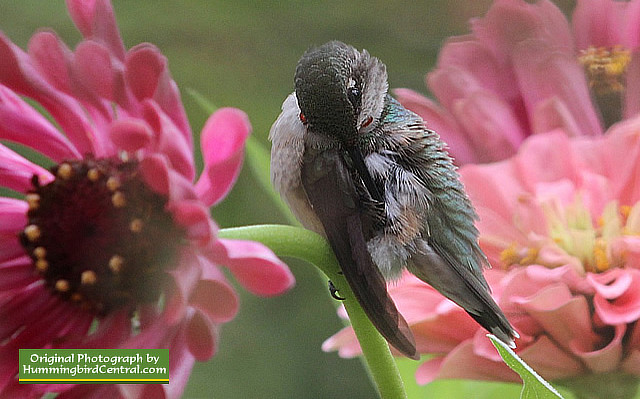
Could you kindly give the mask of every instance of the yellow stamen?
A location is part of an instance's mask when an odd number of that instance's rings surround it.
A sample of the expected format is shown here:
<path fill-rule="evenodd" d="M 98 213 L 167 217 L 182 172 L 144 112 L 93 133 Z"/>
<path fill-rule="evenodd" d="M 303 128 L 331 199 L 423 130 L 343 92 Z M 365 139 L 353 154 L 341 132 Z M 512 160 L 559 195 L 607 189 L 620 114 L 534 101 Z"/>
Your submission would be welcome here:
<path fill-rule="evenodd" d="M 61 279 L 59 280 L 57 280 L 55 284 L 55 289 L 60 292 L 67 292 L 70 288 L 69 282 L 67 280 Z"/>
<path fill-rule="evenodd" d="M 625 76 L 627 68 L 631 60 L 631 52 L 627 49 L 620 46 L 615 46 L 611 48 L 597 47 L 591 47 L 582 51 L 578 58 L 579 62 L 584 66 L 589 83 L 590 88 L 598 95 L 615 92 L 620 92 L 624 91 L 625 85 Z"/>
<path fill-rule="evenodd" d="M 81 273 L 81 283 L 84 285 L 93 285 L 97 281 L 97 277 L 95 272 L 91 270 L 87 270 Z"/>
<path fill-rule="evenodd" d="M 32 224 L 25 227 L 24 232 L 24 233 L 26 237 L 29 241 L 34 242 L 39 239 L 41 235 L 41 231 L 39 227 L 36 225 Z"/>
<path fill-rule="evenodd" d="M 500 260 L 503 265 L 508 266 L 519 263 L 519 258 L 516 245 L 517 244 L 513 243 L 511 245 L 500 252 Z"/>
<path fill-rule="evenodd" d="M 71 165 L 67 163 L 61 163 L 59 167 L 56 174 L 60 178 L 64 180 L 68 180 L 73 174 L 73 169 Z"/>
<path fill-rule="evenodd" d="M 109 261 L 108 265 L 112 272 L 116 274 L 120 272 L 122 269 L 124 263 L 124 259 L 121 256 L 117 255 L 113 255 Z"/>

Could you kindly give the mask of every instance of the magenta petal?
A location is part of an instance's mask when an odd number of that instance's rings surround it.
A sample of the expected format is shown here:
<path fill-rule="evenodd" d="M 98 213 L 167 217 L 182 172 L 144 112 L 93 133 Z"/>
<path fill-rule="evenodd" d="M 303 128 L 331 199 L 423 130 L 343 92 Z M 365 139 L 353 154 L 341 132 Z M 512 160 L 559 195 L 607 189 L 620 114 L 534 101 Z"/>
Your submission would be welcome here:
<path fill-rule="evenodd" d="M 199 201 L 189 200 L 173 202 L 170 207 L 175 222 L 187 229 L 187 235 L 189 239 L 205 244 L 212 238 L 216 228 L 211 221 L 208 208 L 204 207 Z"/>
<path fill-rule="evenodd" d="M 214 324 L 208 318 L 203 316 L 199 311 L 195 311 L 188 323 L 186 333 L 187 333 L 186 338 L 189 350 L 196 360 L 201 361 L 206 361 L 215 353 L 217 344 L 217 330 Z"/>
<path fill-rule="evenodd" d="M 64 159 L 77 159 L 82 158 L 80 154 L 64 135 L 59 133 L 56 128 L 39 113 L 13 92 L 0 84 L 0 123 L 0 138 L 16 142 L 32 148 L 56 161 L 60 161 Z"/>
<path fill-rule="evenodd" d="M 0 239 L 11 236 L 16 236 L 18 232 L 22 231 L 27 223 L 27 218 L 26 214 L 28 207 L 27 203 L 21 200 L 9 198 L 0 197 Z"/>
<path fill-rule="evenodd" d="M 166 69 L 167 60 L 155 46 L 147 44 L 137 46 L 129 51 L 126 56 L 126 73 L 125 78 L 135 97 L 140 101 L 153 98 L 157 88 L 159 77 Z"/>
<path fill-rule="evenodd" d="M 31 259 L 25 255 L 12 260 L 0 263 L 0 292 L 4 291 L 5 292 L 15 289 L 19 289 L 26 286 L 36 281 L 40 278 L 37 274 L 35 274 Z"/>
<path fill-rule="evenodd" d="M 59 39 L 54 32 L 43 31 L 35 34 L 28 43 L 28 52 L 31 59 L 38 70 L 53 87 L 66 93 L 71 93 L 71 79 L 69 75 L 69 65 L 73 56 L 72 52 Z"/>
<path fill-rule="evenodd" d="M 239 306 L 238 298 L 233 288 L 223 281 L 215 280 L 200 280 L 190 298 L 190 305 L 199 310 L 210 318 L 214 323 L 223 323 L 231 321 L 237 313 Z"/>
<path fill-rule="evenodd" d="M 74 86 L 76 95 L 81 96 L 98 106 L 102 106 L 101 101 L 107 100 L 114 101 L 114 75 L 111 56 L 106 48 L 98 43 L 90 41 L 83 41 L 77 47 L 74 55 L 73 64 L 73 68 Z"/>
<path fill-rule="evenodd" d="M 34 187 L 31 182 L 32 176 L 38 176 L 39 182 L 44 185 L 53 180 L 53 176 L 45 169 L 32 163 L 0 143 L 0 187 L 4 187 L 12 189 L 19 192 L 25 192 Z"/>
<path fill-rule="evenodd" d="M 166 385 L 162 385 L 165 391 L 166 397 L 171 398 L 178 398 L 182 397 L 183 392 L 188 381 L 195 361 L 194 357 L 190 352 L 187 343 L 186 332 L 183 327 L 168 345 L 171 351 L 169 362 L 170 384 Z"/>
<path fill-rule="evenodd" d="M 164 316 L 168 324 L 172 325 L 181 320 L 185 312 L 188 305 L 189 299 L 198 281 L 202 276 L 202 268 L 200 264 L 201 260 L 198 256 L 187 251 L 183 251 L 177 268 L 168 272 L 173 278 L 174 288 L 166 290 L 171 293 L 167 301 L 164 312 Z"/>
<path fill-rule="evenodd" d="M 254 294 L 265 296 L 279 295 L 293 286 L 295 282 L 294 278 L 288 267 L 265 246 L 257 242 L 237 240 L 219 239 L 214 250 L 212 261 L 227 266 L 237 280 L 246 288 Z"/>
<path fill-rule="evenodd" d="M 196 185 L 196 191 L 200 199 L 207 205 L 214 205 L 224 198 L 233 185 L 240 171 L 244 153 L 244 144 L 250 132 L 251 128 L 247 115 L 243 111 L 233 108 L 222 108 L 210 116 L 203 129 L 201 137 L 201 145 L 205 166 L 204 170 Z"/>
<path fill-rule="evenodd" d="M 125 50 L 117 26 L 112 6 L 108 0 L 66 0 L 67 7 L 72 19 L 85 38 L 91 38 L 102 42 L 107 45 L 112 53 L 120 59 L 124 60 Z"/>
<path fill-rule="evenodd" d="M 187 139 L 185 135 L 162 110 L 156 103 L 151 100 L 145 100 L 143 104 L 144 120 L 151 126 L 152 130 L 155 134 L 154 149 L 158 152 L 165 154 L 168 158 L 173 169 L 182 174 L 187 180 L 192 181 L 195 175 L 193 156 L 190 139 Z"/>
<path fill-rule="evenodd" d="M 169 195 L 170 187 L 169 166 L 168 166 L 165 158 L 155 154 L 153 156 L 149 156 L 143 159 L 140 164 L 140 170 L 145 182 L 151 189 L 160 194 Z"/>
<path fill-rule="evenodd" d="M 136 118 L 130 118 L 124 117 L 113 122 L 109 133 L 112 141 L 121 149 L 125 151 L 134 152 L 149 145 L 153 137 L 153 133 L 150 126 L 140 119 Z"/>

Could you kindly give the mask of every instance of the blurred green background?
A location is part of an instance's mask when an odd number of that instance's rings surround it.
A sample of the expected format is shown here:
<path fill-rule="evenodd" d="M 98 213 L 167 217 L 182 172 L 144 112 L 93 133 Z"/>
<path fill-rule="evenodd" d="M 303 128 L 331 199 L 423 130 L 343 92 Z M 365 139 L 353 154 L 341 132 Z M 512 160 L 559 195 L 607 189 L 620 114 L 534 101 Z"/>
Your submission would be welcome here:
<path fill-rule="evenodd" d="M 468 18 L 483 15 L 492 1 L 487 0 L 389 1 L 294 1 L 260 2 L 244 0 L 138 1 L 115 0 L 113 4 L 126 47 L 145 41 L 155 43 L 168 58 L 172 74 L 181 89 L 194 134 L 198 134 L 208 116 L 185 91 L 192 88 L 217 106 L 236 106 L 247 112 L 253 125 L 253 133 L 266 147 L 269 128 L 279 113 L 282 101 L 293 88 L 293 73 L 297 61 L 307 47 L 338 39 L 367 50 L 387 64 L 390 87 L 407 87 L 425 93 L 424 75 L 434 66 L 438 50 L 447 36 L 468 33 Z M 359 361 L 340 359 L 336 353 L 323 353 L 320 348 L 323 341 L 342 327 L 324 281 L 313 267 L 299 262 L 288 261 L 297 279 L 297 286 L 284 296 L 266 299 L 252 296 L 240 287 L 241 309 L 236 319 L 222 328 L 218 352 L 208 363 L 196 364 L 184 397 L 243 398 L 372 398 L 376 395 Z M 24 49 L 30 37 L 39 27 L 51 27 L 73 48 L 81 37 L 68 17 L 63 1 L 24 0 L 19 2 L 3 0 L 0 4 L 0 29 Z M 266 198 L 246 168 L 234 189 L 225 201 L 213 210 L 214 219 L 223 227 L 262 223 L 284 223 L 285 219 Z M 467 398 L 519 398 L 519 386 L 465 381 L 439 381 L 424 387 L 409 387 L 414 397 Z M 405 359 L 399 364 L 409 376 L 418 364 Z M 562 1 L 563 9 L 570 9 L 573 1 Z"/>

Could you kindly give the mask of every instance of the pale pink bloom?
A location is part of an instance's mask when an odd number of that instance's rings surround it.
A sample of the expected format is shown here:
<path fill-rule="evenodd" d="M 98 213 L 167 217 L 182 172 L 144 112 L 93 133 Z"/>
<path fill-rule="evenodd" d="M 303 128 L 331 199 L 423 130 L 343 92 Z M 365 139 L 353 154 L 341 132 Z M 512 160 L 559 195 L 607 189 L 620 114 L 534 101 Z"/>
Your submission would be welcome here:
<path fill-rule="evenodd" d="M 40 31 L 33 36 L 25 53 L 0 32 L 0 140 L 17 143 L 40 154 L 41 167 L 0 143 L 0 186 L 13 191 L 13 197 L 0 197 L 0 397 L 34 397 L 50 391 L 60 392 L 59 397 L 180 397 L 195 361 L 207 360 L 216 352 L 219 326 L 231 320 L 238 310 L 238 298 L 219 267 L 224 265 L 241 284 L 256 295 L 279 295 L 295 282 L 288 268 L 267 248 L 258 243 L 217 238 L 217 227 L 208 208 L 221 200 L 232 187 L 242 164 L 244 143 L 251 129 L 244 112 L 226 107 L 211 115 L 200 136 L 205 168 L 195 184 L 192 135 L 175 82 L 171 79 L 165 57 L 150 43 L 125 50 L 108 0 L 67 0 L 68 11 L 84 38 L 72 52 L 52 31 Z M 18 348 L 121 348 L 170 348 L 170 385 L 18 385 Z M 22 99 L 26 96 L 44 108 L 54 123 Z"/>
<path fill-rule="evenodd" d="M 471 34 L 449 38 L 439 54 L 436 68 L 426 76 L 426 84 L 437 100 L 437 103 L 409 89 L 396 89 L 395 94 L 403 105 L 422 116 L 428 126 L 438 132 L 449 147 L 458 164 L 490 162 L 504 159 L 514 154 L 524 139 L 530 135 L 560 128 L 572 136 L 597 136 L 616 121 L 633 116 L 640 111 L 640 55 L 637 51 L 640 38 L 640 1 L 578 0 L 570 25 L 560 10 L 549 1 L 543 0 L 531 3 L 520 0 L 496 0 L 484 17 L 471 20 Z"/>
<path fill-rule="evenodd" d="M 494 268 L 484 272 L 496 300 L 520 335 L 516 352 L 543 377 L 551 381 L 604 373 L 626 373 L 640 377 L 640 163 L 640 116 L 615 125 L 603 136 L 595 138 L 579 137 L 571 138 L 559 130 L 533 136 L 527 140 L 514 158 L 491 164 L 465 165 L 460 170 L 462 180 L 479 215 L 480 243 Z M 416 375 L 417 381 L 424 384 L 439 378 L 460 378 L 519 382 L 519 377 L 504 364 L 480 327 L 460 308 L 412 276 L 408 275 L 388 290 L 412 329 L 420 352 L 436 355 L 419 366 Z M 325 342 L 324 349 L 338 349 L 343 356 L 354 356 L 360 351 L 350 329 L 345 329 Z"/>

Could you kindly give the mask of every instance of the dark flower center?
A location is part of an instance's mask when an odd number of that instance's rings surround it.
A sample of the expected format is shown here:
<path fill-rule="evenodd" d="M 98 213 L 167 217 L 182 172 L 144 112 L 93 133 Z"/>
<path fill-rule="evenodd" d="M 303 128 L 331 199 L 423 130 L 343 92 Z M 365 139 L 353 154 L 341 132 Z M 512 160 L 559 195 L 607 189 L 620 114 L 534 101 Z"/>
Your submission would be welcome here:
<path fill-rule="evenodd" d="M 167 279 L 166 272 L 184 238 L 184 231 L 174 223 L 171 214 L 165 210 L 167 199 L 149 189 L 139 177 L 137 162 L 115 159 L 66 161 L 50 169 L 56 179 L 47 185 L 41 186 L 36 175 L 32 180 L 34 188 L 27 194 L 26 199 L 29 205 L 27 225 L 21 234 L 21 243 L 33 260 L 34 267 L 52 291 L 64 298 L 77 303 L 84 308 L 103 315 L 126 306 L 134 309 L 139 303 L 157 302 Z"/>

